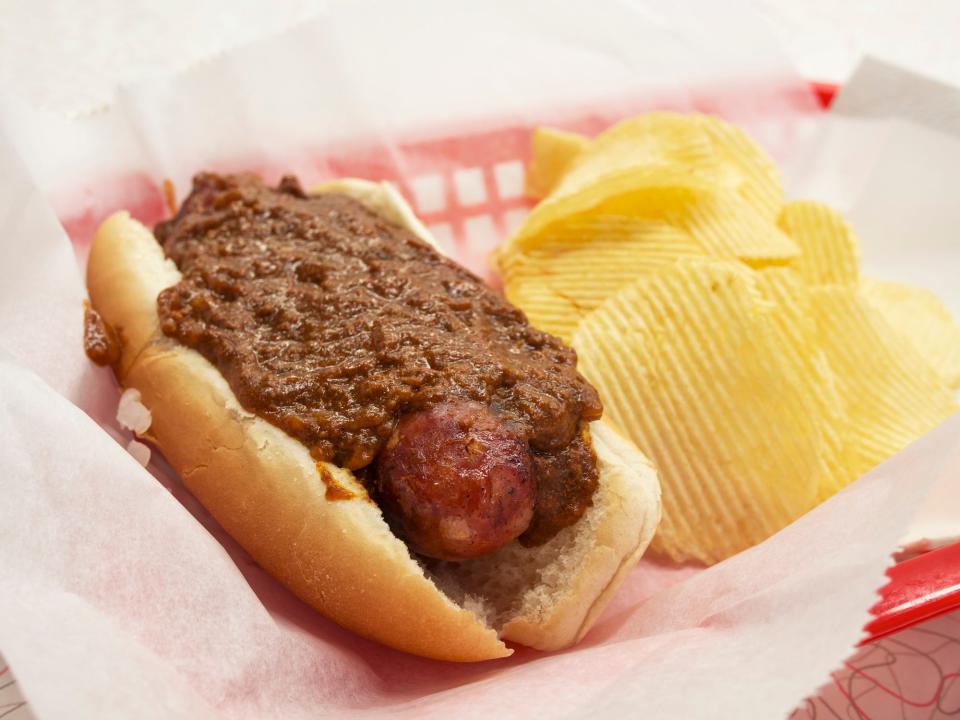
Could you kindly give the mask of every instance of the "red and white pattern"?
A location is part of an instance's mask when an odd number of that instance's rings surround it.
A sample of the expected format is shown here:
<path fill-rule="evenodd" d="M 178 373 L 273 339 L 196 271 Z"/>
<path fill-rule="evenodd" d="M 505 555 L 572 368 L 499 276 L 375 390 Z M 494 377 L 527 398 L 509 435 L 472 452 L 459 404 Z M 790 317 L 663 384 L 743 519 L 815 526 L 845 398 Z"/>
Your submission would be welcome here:
<path fill-rule="evenodd" d="M 30 710 L 5 660 L 0 655 L 0 720 L 31 720 L 35 717 Z"/>
<path fill-rule="evenodd" d="M 865 720 L 943 720 L 960 716 L 960 612 L 955 612 L 902 631 L 862 647 L 833 674 L 831 680 L 815 697 L 809 699 L 790 716 L 790 720 L 848 719 Z"/>

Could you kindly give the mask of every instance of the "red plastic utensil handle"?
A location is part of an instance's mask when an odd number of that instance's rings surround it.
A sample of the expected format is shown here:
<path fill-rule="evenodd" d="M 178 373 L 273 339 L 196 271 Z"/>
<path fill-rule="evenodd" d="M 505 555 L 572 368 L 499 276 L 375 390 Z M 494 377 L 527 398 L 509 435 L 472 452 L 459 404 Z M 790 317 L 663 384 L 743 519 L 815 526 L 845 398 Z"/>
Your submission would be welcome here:
<path fill-rule="evenodd" d="M 869 636 L 860 643 L 867 643 L 941 614 L 954 610 L 960 610 L 960 542 L 932 551 L 893 566 L 886 572 L 891 581 L 880 591 L 881 598 L 871 610 L 876 617 L 864 627 Z"/>

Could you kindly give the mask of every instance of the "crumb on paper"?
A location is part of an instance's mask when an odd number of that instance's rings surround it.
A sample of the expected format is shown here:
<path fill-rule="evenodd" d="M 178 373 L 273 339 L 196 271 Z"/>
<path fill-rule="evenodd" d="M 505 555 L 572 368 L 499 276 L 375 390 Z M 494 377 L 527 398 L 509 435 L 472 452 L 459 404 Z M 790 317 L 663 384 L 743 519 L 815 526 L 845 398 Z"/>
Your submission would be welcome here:
<path fill-rule="evenodd" d="M 151 448 L 145 444 L 133 439 L 127 444 L 127 450 L 142 466 L 146 467 L 150 461 L 151 455 Z"/>
<path fill-rule="evenodd" d="M 142 404 L 140 392 L 133 388 L 127 388 L 121 395 L 116 416 L 118 423 L 123 427 L 132 431 L 138 435 L 143 435 L 149 428 L 153 419 L 148 408 Z"/>

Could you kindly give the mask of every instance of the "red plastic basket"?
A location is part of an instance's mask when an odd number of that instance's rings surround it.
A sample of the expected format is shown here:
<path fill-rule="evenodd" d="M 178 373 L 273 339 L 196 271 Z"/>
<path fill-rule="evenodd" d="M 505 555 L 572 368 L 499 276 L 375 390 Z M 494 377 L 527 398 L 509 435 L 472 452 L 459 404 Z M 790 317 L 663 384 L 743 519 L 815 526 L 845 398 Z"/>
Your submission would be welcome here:
<path fill-rule="evenodd" d="M 530 127 L 510 127 L 445 137 L 411 141 L 392 148 L 355 146 L 318 155 L 318 165 L 340 177 L 354 176 L 394 181 L 411 203 L 420 218 L 444 241 L 460 249 L 472 241 L 471 227 L 479 227 L 490 236 L 503 237 L 533 204 L 522 192 L 523 169 L 530 156 Z M 880 592 L 880 599 L 872 610 L 876 618 L 866 626 L 865 643 L 960 607 L 960 542 L 893 566 L 888 573 L 890 581 Z M 123 207 L 149 225 L 162 218 L 166 211 L 163 193 L 155 181 L 144 175 L 135 175 L 109 185 L 125 188 L 126 197 L 110 199 L 113 207 L 98 207 L 83 214 L 62 218 L 63 224 L 82 254 L 98 224 L 113 209 Z M 594 134 L 609 124 L 597 115 L 565 124 L 569 129 Z M 836 85 L 814 82 L 810 84 L 823 108 L 829 108 L 838 90 Z"/>

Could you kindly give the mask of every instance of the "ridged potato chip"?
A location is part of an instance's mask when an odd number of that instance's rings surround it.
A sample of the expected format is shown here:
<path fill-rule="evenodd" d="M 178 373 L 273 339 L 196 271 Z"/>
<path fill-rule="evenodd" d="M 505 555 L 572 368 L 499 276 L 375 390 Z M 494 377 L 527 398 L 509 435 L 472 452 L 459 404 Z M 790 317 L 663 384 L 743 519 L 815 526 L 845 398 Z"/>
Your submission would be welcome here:
<path fill-rule="evenodd" d="M 532 281 L 515 284 L 513 290 L 506 293 L 508 299 L 516 306 L 523 309 L 529 320 L 536 328 L 550 333 L 568 341 L 579 323 L 588 313 L 580 308 L 576 302 L 569 297 L 562 295 L 545 282 Z"/>
<path fill-rule="evenodd" d="M 949 387 L 956 389 L 960 386 L 960 325 L 939 298 L 930 291 L 898 283 L 862 278 L 861 289 L 867 301 L 881 313 L 890 326 L 915 348 L 940 376 Z"/>
<path fill-rule="evenodd" d="M 823 442 L 822 453 L 826 472 L 818 480 L 818 494 L 821 501 L 844 487 L 856 478 L 846 441 L 849 434 L 849 419 L 844 409 L 835 375 L 820 344 L 813 310 L 811 293 L 798 274 L 789 268 L 767 268 L 755 275 L 758 287 L 763 297 L 772 304 L 770 314 L 778 337 L 780 358 L 802 379 L 811 416 L 818 419 Z"/>
<path fill-rule="evenodd" d="M 579 188 L 569 194 L 561 195 L 560 190 L 566 180 L 566 176 L 558 188 L 534 208 L 517 231 L 498 251 L 498 256 L 515 251 L 526 251 L 544 242 L 562 224 L 581 220 L 593 215 L 630 215 L 651 220 L 664 220 L 680 216 L 686 208 L 695 203 L 701 192 L 709 192 L 711 188 L 679 168 L 640 167 L 621 170 L 598 179 Z"/>
<path fill-rule="evenodd" d="M 768 220 L 776 218 L 784 202 L 784 194 L 780 171 L 766 152 L 741 129 L 708 115 L 689 116 L 691 121 L 698 123 L 708 136 L 725 165 L 736 168 L 736 181 L 735 188 L 748 206 Z"/>
<path fill-rule="evenodd" d="M 622 286 L 637 278 L 671 264 L 681 257 L 693 257 L 704 254 L 701 246 L 683 230 L 661 221 L 620 215 L 601 215 L 563 224 L 539 245 L 529 251 L 512 253 L 501 262 L 506 295 L 515 304 L 524 309 L 530 319 L 537 327 L 569 340 L 576 323 Z"/>
<path fill-rule="evenodd" d="M 819 419 L 811 414 L 805 379 L 781 362 L 782 335 L 749 270 L 733 262 L 686 260 L 623 288 L 580 323 L 572 338 L 583 374 L 595 384 L 605 402 L 605 415 L 655 461 L 662 479 L 664 516 L 653 547 L 675 560 L 718 561 L 762 540 L 808 510 L 817 500 L 819 478 L 826 473 Z"/>
<path fill-rule="evenodd" d="M 504 254 L 499 261 L 507 298 L 524 309 L 534 325 L 568 340 L 575 323 L 623 285 L 639 277 L 674 263 L 679 258 L 701 256 L 743 261 L 759 265 L 786 262 L 798 253 L 796 246 L 771 223 L 766 223 L 735 194 L 727 192 L 723 197 L 696 203 L 674 222 L 635 215 L 589 214 L 574 217 L 547 230 L 534 246 Z M 574 317 L 563 317 L 564 308 Z"/>
<path fill-rule="evenodd" d="M 795 201 L 786 204 L 782 210 L 778 221 L 780 228 L 799 245 L 801 253 L 794 266 L 806 282 L 812 285 L 843 284 L 856 284 L 859 279 L 859 262 L 860 254 L 859 243 L 853 230 L 839 212 L 821 203 L 810 201 Z"/>
<path fill-rule="evenodd" d="M 576 158 L 556 189 L 558 196 L 574 194 L 582 188 L 609 174 L 631 169 L 670 168 L 685 170 L 693 181 L 700 181 L 711 186 L 724 184 L 724 179 L 732 170 L 723 163 L 705 129 L 696 122 L 688 122 L 689 116 L 671 113 L 652 113 L 620 122 L 593 139 Z"/>
<path fill-rule="evenodd" d="M 778 215 L 784 197 L 778 171 L 770 158 L 740 130 L 707 116 L 654 113 L 620 123 L 586 143 L 579 135 L 548 129 L 536 130 L 533 139 L 533 159 L 528 175 L 528 186 L 534 194 L 552 187 L 551 195 L 535 209 L 507 245 L 529 247 L 552 224 L 584 212 L 613 212 L 623 210 L 655 219 L 670 216 L 675 222 L 696 224 L 718 256 L 761 262 L 780 262 L 798 255 L 796 246 L 777 229 L 765 225 Z M 729 219 L 743 215 L 742 227 Z M 695 209 L 691 218 L 685 218 L 687 207 Z M 748 214 L 756 218 L 750 226 Z"/>
<path fill-rule="evenodd" d="M 653 113 L 619 123 L 595 138 L 574 156 L 567 169 L 548 197 L 533 210 L 507 245 L 529 244 L 551 224 L 586 211 L 615 212 L 625 208 L 644 208 L 649 217 L 658 217 L 682 207 L 693 199 L 689 191 L 734 186 L 739 182 L 737 173 L 717 150 L 709 132 L 687 116 L 670 113 Z"/>
<path fill-rule="evenodd" d="M 623 122 L 592 140 L 548 132 L 535 141 L 535 182 L 553 189 L 497 254 L 507 296 L 540 327 L 570 341 L 579 353 L 581 371 L 599 388 L 607 416 L 658 463 L 664 496 L 664 518 L 653 547 L 673 559 L 715 562 L 761 540 L 839 490 L 947 417 L 958 408 L 951 389 L 960 383 L 960 327 L 932 294 L 895 284 L 861 280 L 857 235 L 838 212 L 816 201 L 785 202 L 779 174 L 772 160 L 743 132 L 713 117 L 659 113 Z"/>
<path fill-rule="evenodd" d="M 795 243 L 737 193 L 730 190 L 711 193 L 701 193 L 695 202 L 687 206 L 674 222 L 683 227 L 699 242 L 708 255 L 721 259 L 737 260 L 760 267 L 772 264 L 783 264 L 799 256 L 799 249 Z"/>
<path fill-rule="evenodd" d="M 531 146 L 532 155 L 525 179 L 525 194 L 529 197 L 540 199 L 550 193 L 565 173 L 572 161 L 590 141 L 585 136 L 550 128 L 538 128 L 533 131 Z"/>
<path fill-rule="evenodd" d="M 812 310 L 816 322 L 819 343 L 834 374 L 848 420 L 848 444 L 853 477 L 857 477 L 880 463 L 941 422 L 958 409 L 953 393 L 926 360 L 911 346 L 903 342 L 874 307 L 853 287 L 835 285 L 811 288 Z"/>

